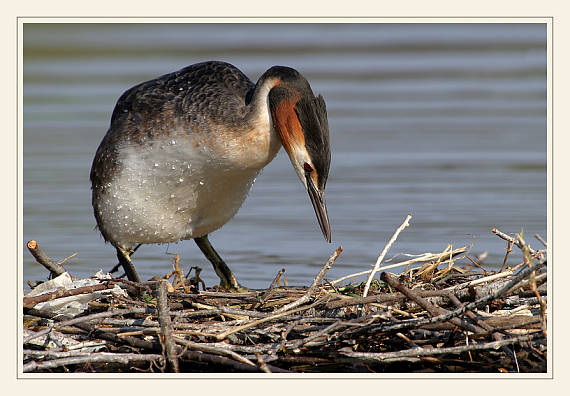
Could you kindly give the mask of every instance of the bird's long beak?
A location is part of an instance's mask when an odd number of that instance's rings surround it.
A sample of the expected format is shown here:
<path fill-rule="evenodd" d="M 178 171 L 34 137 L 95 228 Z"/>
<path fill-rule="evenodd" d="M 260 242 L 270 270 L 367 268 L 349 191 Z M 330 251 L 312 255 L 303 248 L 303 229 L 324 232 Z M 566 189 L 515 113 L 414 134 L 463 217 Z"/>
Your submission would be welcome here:
<path fill-rule="evenodd" d="M 331 241 L 331 231 L 328 216 L 324 192 L 319 192 L 315 186 L 311 178 L 309 173 L 306 173 L 307 189 L 319 223 L 321 230 L 326 241 L 330 243 Z"/>

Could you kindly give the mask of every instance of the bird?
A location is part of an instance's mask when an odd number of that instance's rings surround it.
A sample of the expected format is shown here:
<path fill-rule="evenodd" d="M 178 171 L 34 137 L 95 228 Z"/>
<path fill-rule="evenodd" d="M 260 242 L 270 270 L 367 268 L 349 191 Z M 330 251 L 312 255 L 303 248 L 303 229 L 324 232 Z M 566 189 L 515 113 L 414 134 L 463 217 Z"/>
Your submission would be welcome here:
<path fill-rule="evenodd" d="M 93 208 L 97 226 L 104 239 L 116 249 L 118 261 L 130 281 L 141 282 L 130 256 L 143 244 L 161 244 L 193 239 L 213 267 L 220 280 L 219 288 L 233 292 L 249 290 L 242 286 L 209 241 L 208 235 L 232 219 L 246 198 L 259 172 L 284 148 L 296 173 L 308 194 L 325 241 L 331 243 L 331 231 L 325 197 L 325 191 L 331 160 L 329 129 L 326 105 L 322 95 L 315 96 L 308 81 L 294 68 L 275 65 L 263 73 L 255 84 L 241 71 L 229 63 L 218 61 L 207 61 L 194 64 L 134 86 L 120 96 L 111 115 L 110 125 L 95 154 L 90 174 Z"/>

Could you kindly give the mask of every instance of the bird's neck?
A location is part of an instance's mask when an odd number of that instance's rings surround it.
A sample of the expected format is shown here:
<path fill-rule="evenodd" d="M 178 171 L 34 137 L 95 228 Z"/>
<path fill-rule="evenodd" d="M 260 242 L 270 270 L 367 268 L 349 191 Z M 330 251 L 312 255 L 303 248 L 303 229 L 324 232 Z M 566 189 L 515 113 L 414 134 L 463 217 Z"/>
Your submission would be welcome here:
<path fill-rule="evenodd" d="M 269 92 L 278 82 L 273 79 L 260 80 L 254 89 L 248 105 L 249 109 L 241 125 L 240 131 L 234 134 L 232 139 L 226 139 L 234 142 L 228 149 L 224 157 L 230 157 L 233 164 L 239 168 L 246 168 L 258 171 L 268 164 L 274 158 L 281 147 L 281 142 L 280 138 L 274 129 L 269 106 Z"/>

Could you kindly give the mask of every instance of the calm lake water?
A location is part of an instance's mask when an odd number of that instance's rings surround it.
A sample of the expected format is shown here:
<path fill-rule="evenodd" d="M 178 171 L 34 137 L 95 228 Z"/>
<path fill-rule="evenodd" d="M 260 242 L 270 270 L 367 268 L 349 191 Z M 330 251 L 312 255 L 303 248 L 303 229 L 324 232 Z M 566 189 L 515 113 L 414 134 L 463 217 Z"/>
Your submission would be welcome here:
<path fill-rule="evenodd" d="M 267 287 L 279 269 L 284 268 L 290 284 L 308 285 L 338 244 L 345 250 L 326 277 L 331 279 L 371 268 L 381 250 L 408 213 L 413 214 L 410 227 L 404 230 L 388 254 L 440 252 L 451 242 L 455 248 L 475 242 L 473 253 L 490 252 L 485 262 L 490 266 L 502 263 L 506 243 L 491 233 L 492 226 L 512 234 L 524 228 L 526 239 L 536 248 L 542 246 L 531 236 L 536 233 L 547 239 L 546 140 L 546 26 L 542 24 L 78 24 L 26 24 L 24 30 L 24 219 L 24 242 L 35 238 L 50 257 L 59 260 L 76 253 L 64 266 L 73 274 L 82 278 L 102 269 L 109 270 L 116 262 L 115 250 L 100 237 L 92 214 L 89 175 L 92 158 L 109 125 L 110 116 L 119 95 L 131 86 L 193 63 L 214 59 L 231 62 L 254 81 L 271 65 L 288 65 L 300 71 L 327 102 L 333 159 L 327 189 L 327 201 L 334 243 L 324 242 L 309 199 L 283 150 L 258 178 L 246 202 L 234 219 L 209 238 L 243 285 L 254 288 Z M 208 287 L 219 282 L 212 268 L 191 240 L 176 244 L 141 246 L 134 259 L 138 271 L 143 279 L 171 271 L 171 252 L 180 254 L 183 269 L 199 264 Z M 24 250 L 23 281 L 45 279 L 48 273 Z M 515 263 L 521 256 L 514 251 L 510 263 Z"/>

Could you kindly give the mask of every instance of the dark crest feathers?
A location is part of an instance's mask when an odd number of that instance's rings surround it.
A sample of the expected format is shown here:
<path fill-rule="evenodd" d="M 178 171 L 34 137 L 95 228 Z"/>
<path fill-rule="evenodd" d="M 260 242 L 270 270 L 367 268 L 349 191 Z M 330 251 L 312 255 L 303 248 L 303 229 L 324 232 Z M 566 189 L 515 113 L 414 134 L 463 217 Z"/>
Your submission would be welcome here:
<path fill-rule="evenodd" d="M 303 95 L 296 105 L 295 110 L 304 131 L 306 147 L 316 169 L 318 176 L 318 186 L 321 191 L 325 188 L 330 166 L 331 155 L 330 151 L 328 122 L 325 102 L 321 94 L 316 98 L 312 95 Z"/>

